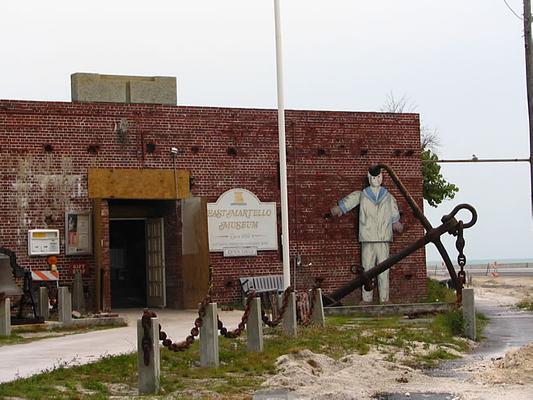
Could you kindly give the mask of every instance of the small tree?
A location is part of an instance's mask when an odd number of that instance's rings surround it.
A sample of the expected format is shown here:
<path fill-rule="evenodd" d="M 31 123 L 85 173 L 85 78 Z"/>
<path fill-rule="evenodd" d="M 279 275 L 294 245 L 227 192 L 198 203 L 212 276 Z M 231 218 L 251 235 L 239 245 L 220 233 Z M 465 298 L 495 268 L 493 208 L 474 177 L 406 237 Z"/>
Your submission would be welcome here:
<path fill-rule="evenodd" d="M 446 181 L 441 173 L 441 167 L 437 162 L 439 159 L 436 153 L 440 143 L 437 130 L 429 128 L 428 126 L 421 124 L 420 130 L 421 134 L 421 153 L 423 181 L 423 196 L 430 206 L 435 207 L 443 201 L 449 199 L 453 199 L 459 188 L 455 185 Z M 394 96 L 392 92 L 387 95 L 385 104 L 379 109 L 384 112 L 399 113 L 413 113 L 416 109 L 416 105 L 412 103 L 409 99 L 403 96 L 398 100 Z"/>
<path fill-rule="evenodd" d="M 456 185 L 448 182 L 444 179 L 440 171 L 441 167 L 437 162 L 439 157 L 428 148 L 422 148 L 421 154 L 422 162 L 423 186 L 423 196 L 430 206 L 436 207 L 439 204 L 444 200 L 454 198 L 455 194 L 459 189 Z"/>

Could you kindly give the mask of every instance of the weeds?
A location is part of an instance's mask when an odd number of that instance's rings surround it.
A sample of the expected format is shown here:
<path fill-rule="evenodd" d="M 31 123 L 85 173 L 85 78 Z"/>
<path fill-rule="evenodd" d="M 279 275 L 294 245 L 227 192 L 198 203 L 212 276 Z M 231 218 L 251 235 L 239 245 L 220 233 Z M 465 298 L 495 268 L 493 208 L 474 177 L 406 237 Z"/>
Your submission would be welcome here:
<path fill-rule="evenodd" d="M 461 315 L 455 311 L 426 321 L 412 322 L 399 317 L 373 318 L 335 317 L 328 318 L 326 328 L 310 327 L 300 329 L 296 338 L 287 336 L 278 328 L 268 329 L 268 335 L 265 339 L 265 351 L 261 353 L 247 352 L 245 336 L 232 341 L 221 336 L 219 345 L 221 365 L 216 369 L 199 367 L 199 345 L 196 341 L 187 352 L 176 353 L 161 349 L 161 380 L 162 394 L 186 398 L 211 398 L 217 396 L 224 398 L 249 398 L 269 376 L 276 373 L 276 361 L 281 355 L 298 352 L 305 349 L 339 359 L 348 354 L 365 354 L 373 348 L 381 352 L 385 360 L 419 366 L 431 366 L 439 361 L 456 357 L 450 349 L 465 350 L 468 346 L 466 341 L 454 336 L 460 329 Z M 137 390 L 137 354 L 104 357 L 96 363 L 68 368 L 70 364 L 58 365 L 54 370 L 26 379 L 0 385 L 0 397 L 16 397 L 24 399 L 104 399 L 116 396 L 131 396 Z"/>
<path fill-rule="evenodd" d="M 22 343 L 29 341 L 25 339 L 21 336 L 15 333 L 11 333 L 11 335 L 7 336 L 0 336 L 0 346 L 4 345 L 8 345 Z"/>
<path fill-rule="evenodd" d="M 46 329 L 39 325 L 17 326 L 15 332 L 14 330 L 10 336 L 0 336 L 0 346 L 26 343 L 49 338 L 53 337 L 70 335 L 102 330 L 111 329 L 123 326 L 126 326 L 125 322 L 123 325 L 103 325 L 79 327 L 73 326 L 65 326 L 55 327 L 51 329 Z"/>
<path fill-rule="evenodd" d="M 529 300 L 523 300 L 518 303 L 515 305 L 519 308 L 528 311 L 533 311 L 533 301 Z"/>
<path fill-rule="evenodd" d="M 454 303 L 456 299 L 456 295 L 455 291 L 432 279 L 427 279 L 428 292 L 428 296 L 427 301 L 431 303 L 434 302 L 443 302 Z"/>

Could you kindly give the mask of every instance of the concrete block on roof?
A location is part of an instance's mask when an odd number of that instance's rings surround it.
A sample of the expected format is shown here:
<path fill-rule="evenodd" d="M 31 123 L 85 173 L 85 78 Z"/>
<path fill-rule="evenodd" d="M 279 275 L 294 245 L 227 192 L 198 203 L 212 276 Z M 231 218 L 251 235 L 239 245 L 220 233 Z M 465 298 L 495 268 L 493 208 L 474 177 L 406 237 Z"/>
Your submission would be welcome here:
<path fill-rule="evenodd" d="M 149 80 L 132 80 L 130 83 L 130 87 L 131 103 L 169 104 L 172 105 L 177 105 L 177 98 L 176 77 L 154 77 Z"/>
<path fill-rule="evenodd" d="M 111 75 L 106 75 L 90 73 L 75 73 L 71 75 L 71 97 L 73 102 L 101 102 L 124 103 L 161 104 L 177 105 L 177 86 L 175 77 L 164 77 L 158 76 L 154 77 Z"/>

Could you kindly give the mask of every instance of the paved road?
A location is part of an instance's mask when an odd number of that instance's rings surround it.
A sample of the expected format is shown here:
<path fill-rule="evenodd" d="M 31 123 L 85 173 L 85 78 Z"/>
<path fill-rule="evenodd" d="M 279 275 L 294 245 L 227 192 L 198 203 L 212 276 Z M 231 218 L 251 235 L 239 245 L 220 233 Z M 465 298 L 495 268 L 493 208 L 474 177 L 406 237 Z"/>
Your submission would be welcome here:
<path fill-rule="evenodd" d="M 124 327 L 40 340 L 24 344 L 4 346 L 0 346 L 0 382 L 12 381 L 20 377 L 27 377 L 43 371 L 52 369 L 63 364 L 71 366 L 93 362 L 104 356 L 128 353 L 136 350 L 137 342 L 136 321 L 142 314 L 142 310 L 118 310 L 119 314 L 128 321 L 128 326 Z M 196 310 L 158 310 L 157 312 L 162 328 L 174 342 L 183 341 L 194 325 L 194 321 L 197 316 Z M 233 311 L 229 312 L 221 311 L 219 315 L 225 326 L 233 330 L 241 320 L 242 311 Z"/>

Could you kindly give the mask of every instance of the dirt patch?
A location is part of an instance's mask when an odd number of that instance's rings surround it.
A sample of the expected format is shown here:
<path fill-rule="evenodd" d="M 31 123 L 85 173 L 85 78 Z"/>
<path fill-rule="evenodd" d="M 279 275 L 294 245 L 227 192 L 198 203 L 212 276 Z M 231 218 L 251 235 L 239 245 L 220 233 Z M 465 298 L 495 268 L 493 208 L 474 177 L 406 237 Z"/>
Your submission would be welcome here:
<path fill-rule="evenodd" d="M 411 395 L 415 393 L 448 393 L 457 399 L 468 400 L 480 399 L 503 400 L 531 400 L 533 391 L 533 342 L 521 348 L 509 351 L 499 359 L 471 362 L 458 368 L 459 372 L 456 377 L 438 377 L 426 375 L 423 371 L 403 365 L 406 361 L 404 354 L 396 353 L 395 362 L 388 361 L 385 354 L 377 349 L 372 349 L 365 355 L 351 354 L 337 360 L 324 355 L 305 350 L 282 356 L 277 361 L 278 372 L 264 383 L 264 388 L 289 390 L 296 399 L 342 400 L 347 399 L 372 400 L 377 393 L 398 393 Z M 528 297 L 533 290 L 533 278 L 515 277 L 484 277 L 479 279 L 475 278 L 473 284 L 476 295 L 476 302 L 501 306 L 502 310 L 515 304 Z M 429 352 L 435 349 L 415 342 L 407 356 Z M 464 355 L 456 349 L 446 349 L 457 355 Z"/>
<path fill-rule="evenodd" d="M 507 384 L 532 385 L 533 389 L 533 342 L 516 350 L 511 350 L 503 357 L 492 361 L 486 365 L 483 372 L 476 377 L 478 381 L 490 384 Z"/>
<path fill-rule="evenodd" d="M 374 394 L 378 378 L 380 387 L 395 388 L 413 380 L 423 379 L 423 375 L 414 369 L 395 363 L 385 361 L 381 359 L 381 354 L 375 351 L 363 356 L 356 354 L 346 356 L 337 361 L 323 354 L 316 354 L 308 350 L 304 350 L 282 356 L 277 361 L 279 373 L 269 379 L 264 386 L 271 388 L 280 388 L 292 391 L 297 398 L 332 399 L 369 399 Z"/>

